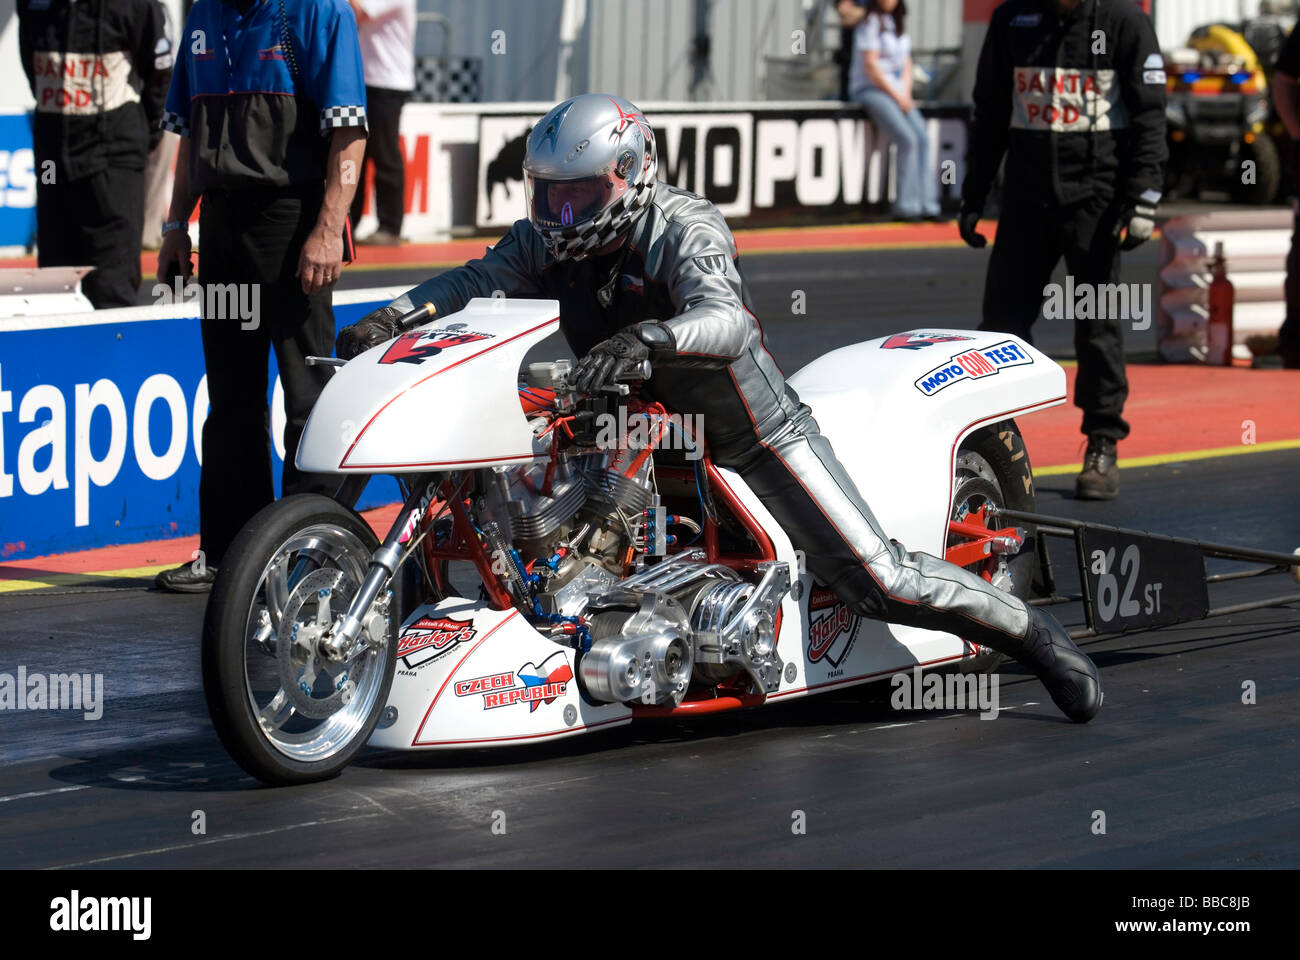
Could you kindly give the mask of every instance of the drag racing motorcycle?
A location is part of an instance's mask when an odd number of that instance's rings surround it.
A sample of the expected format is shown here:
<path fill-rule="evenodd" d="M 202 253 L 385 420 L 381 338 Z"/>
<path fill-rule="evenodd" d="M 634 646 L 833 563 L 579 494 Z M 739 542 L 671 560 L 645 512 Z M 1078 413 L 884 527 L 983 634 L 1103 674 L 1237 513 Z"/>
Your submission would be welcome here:
<path fill-rule="evenodd" d="M 647 368 L 622 369 L 618 389 L 588 397 L 568 389 L 569 361 L 522 364 L 527 349 L 560 329 L 556 301 L 475 299 L 456 315 L 436 318 L 348 361 L 313 358 L 337 367 L 312 412 L 296 454 L 299 469 L 342 475 L 338 496 L 293 495 L 266 507 L 244 527 L 221 564 L 205 618 L 202 655 L 205 692 L 214 724 L 226 748 L 247 772 L 272 785 L 332 777 L 365 745 L 405 751 L 538 743 L 653 718 L 751 708 L 881 679 L 915 668 L 991 669 L 999 655 L 950 634 L 872 621 L 858 616 L 809 574 L 787 536 L 738 474 L 711 462 L 706 433 L 693 418 L 638 397 Z M 789 378 L 886 530 L 906 544 L 975 570 L 1002 589 L 1026 596 L 1035 560 L 1024 527 L 991 523 L 996 510 L 1033 510 L 1031 463 L 1013 418 L 1063 403 L 1066 377 L 1058 365 L 1017 337 L 969 330 L 911 331 L 834 350 Z M 353 507 L 371 476 L 396 475 L 406 499 L 382 542 Z"/>

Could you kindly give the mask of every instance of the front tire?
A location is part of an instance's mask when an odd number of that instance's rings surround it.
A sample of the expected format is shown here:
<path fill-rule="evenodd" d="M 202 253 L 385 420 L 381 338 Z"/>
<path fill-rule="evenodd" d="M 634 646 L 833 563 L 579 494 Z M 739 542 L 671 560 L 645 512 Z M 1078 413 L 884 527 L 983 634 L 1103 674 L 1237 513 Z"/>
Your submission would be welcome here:
<path fill-rule="evenodd" d="M 360 515 L 329 498 L 314 494 L 289 496 L 264 508 L 240 531 L 220 566 L 205 615 L 202 644 L 203 688 L 212 722 L 224 746 L 246 772 L 271 785 L 301 784 L 330 778 L 340 772 L 368 740 L 385 706 L 395 667 L 396 607 L 383 591 L 379 603 L 390 606 L 385 645 L 368 644 L 348 662 L 331 663 L 316 653 L 314 639 L 345 610 L 364 579 L 379 540 Z"/>

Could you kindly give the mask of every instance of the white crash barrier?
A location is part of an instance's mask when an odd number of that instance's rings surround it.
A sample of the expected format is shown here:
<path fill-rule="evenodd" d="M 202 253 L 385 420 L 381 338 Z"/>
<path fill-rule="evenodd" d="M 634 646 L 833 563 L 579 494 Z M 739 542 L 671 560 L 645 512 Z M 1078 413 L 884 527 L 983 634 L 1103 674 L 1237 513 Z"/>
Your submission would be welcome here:
<path fill-rule="evenodd" d="M 27 267 L 0 267 L 0 320 L 14 316 L 50 315 L 90 311 L 94 308 L 81 290 L 81 280 L 90 271 L 90 267 Z"/>
<path fill-rule="evenodd" d="M 1203 361 L 1206 354 L 1206 335 L 1211 264 L 1217 244 L 1222 243 L 1230 281 L 1235 287 L 1235 307 L 1233 316 L 1234 356 L 1250 357 L 1245 344 L 1250 337 L 1275 335 L 1285 317 L 1285 264 L 1292 237 L 1293 213 L 1288 209 L 1256 211 L 1229 211 L 1190 215 L 1172 219 L 1163 226 L 1159 278 L 1159 306 L 1156 323 L 1159 352 L 1164 359 L 1175 362 Z"/>

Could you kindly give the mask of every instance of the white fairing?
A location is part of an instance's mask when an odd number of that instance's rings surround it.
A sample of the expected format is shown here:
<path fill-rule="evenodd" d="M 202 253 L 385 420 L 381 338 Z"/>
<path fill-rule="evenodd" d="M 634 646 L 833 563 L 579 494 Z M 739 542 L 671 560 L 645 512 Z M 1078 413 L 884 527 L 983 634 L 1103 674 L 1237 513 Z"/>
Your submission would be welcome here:
<path fill-rule="evenodd" d="M 1064 403 L 1066 392 L 1064 369 L 1033 347 L 1012 335 L 966 330 L 929 330 L 908 332 L 844 347 L 818 358 L 789 378 L 873 511 L 887 535 L 915 550 L 943 556 L 956 450 L 961 440 L 979 426 Z"/>
<path fill-rule="evenodd" d="M 914 666 L 934 667 L 972 656 L 978 651 L 954 634 L 870 620 L 857 614 L 815 582 L 811 574 L 801 570 L 798 574 L 799 588 L 784 597 L 777 652 L 786 664 L 779 689 L 767 697 L 769 702 L 793 699 L 837 687 L 859 684 L 910 671 Z M 759 499 L 733 470 L 719 471 L 743 505 L 769 533 L 777 559 L 791 564 L 791 570 L 799 570 L 799 558 L 791 543 Z"/>
<path fill-rule="evenodd" d="M 943 556 L 951 503 L 954 462 L 959 442 L 977 427 L 1065 402 L 1065 372 L 1046 356 L 1017 338 L 1001 334 L 953 330 L 912 332 L 845 347 L 816 360 L 791 378 L 886 532 L 909 548 Z M 536 742 L 631 722 L 632 710 L 624 704 L 590 704 L 580 696 L 572 649 L 542 636 L 516 611 L 495 611 L 476 601 L 453 598 L 415 611 L 402 627 L 387 713 L 369 743 L 395 749 L 443 749 Z M 736 472 L 724 468 L 719 472 L 738 500 L 768 533 L 778 560 L 789 563 L 799 585 L 782 600 L 777 652 L 784 664 L 779 689 L 768 696 L 768 703 L 886 677 L 919 665 L 934 666 L 972 656 L 973 648 L 955 635 L 868 620 L 853 613 L 804 573 L 790 539 Z M 519 347 L 501 383 L 464 385 L 455 401 L 469 421 L 492 414 L 492 434 L 507 437 L 504 426 L 518 412 L 513 380 L 524 346 Z M 554 304 L 535 302 L 536 314 L 518 316 L 517 325 L 490 328 L 480 313 L 469 321 L 472 329 L 517 336 L 523 346 L 553 329 L 550 325 L 534 330 Z M 428 441 L 433 420 L 426 415 L 416 430 L 407 425 L 397 449 Z M 360 389 L 371 382 L 375 360 L 356 365 Z M 465 457 L 449 444 L 428 455 Z M 388 397 L 377 389 L 369 403 L 378 408 Z M 411 366 L 422 376 L 432 372 L 427 364 Z M 437 404 L 433 391 L 424 402 Z"/>
<path fill-rule="evenodd" d="M 529 347 L 558 329 L 559 302 L 550 300 L 475 298 L 459 313 L 440 318 L 365 352 L 337 370 L 320 395 L 305 426 L 295 461 L 300 470 L 330 473 L 393 473 L 465 468 L 526 462 L 534 458 L 534 436 L 515 394 L 520 364 Z"/>
<path fill-rule="evenodd" d="M 386 712 L 369 742 L 373 746 L 401 749 L 434 749 L 538 742 L 629 722 L 632 710 L 621 704 L 592 705 L 581 698 L 574 668 L 574 650 L 543 637 L 516 610 L 497 611 L 467 599 L 450 598 L 439 604 L 422 606 L 408 617 L 399 634 L 397 663 Z"/>

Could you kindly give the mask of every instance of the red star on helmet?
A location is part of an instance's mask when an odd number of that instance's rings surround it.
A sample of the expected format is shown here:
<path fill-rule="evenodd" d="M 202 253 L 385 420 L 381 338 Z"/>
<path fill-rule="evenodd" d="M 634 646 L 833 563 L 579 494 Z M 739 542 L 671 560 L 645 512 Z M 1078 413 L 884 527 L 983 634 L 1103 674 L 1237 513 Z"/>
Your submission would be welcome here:
<path fill-rule="evenodd" d="M 635 112 L 629 113 L 625 113 L 616 101 L 610 98 L 613 104 L 618 112 L 620 121 L 616 133 L 621 134 L 626 128 L 628 121 L 635 123 L 642 132 L 648 141 L 650 137 L 650 132 L 648 124 L 643 114 Z"/>

